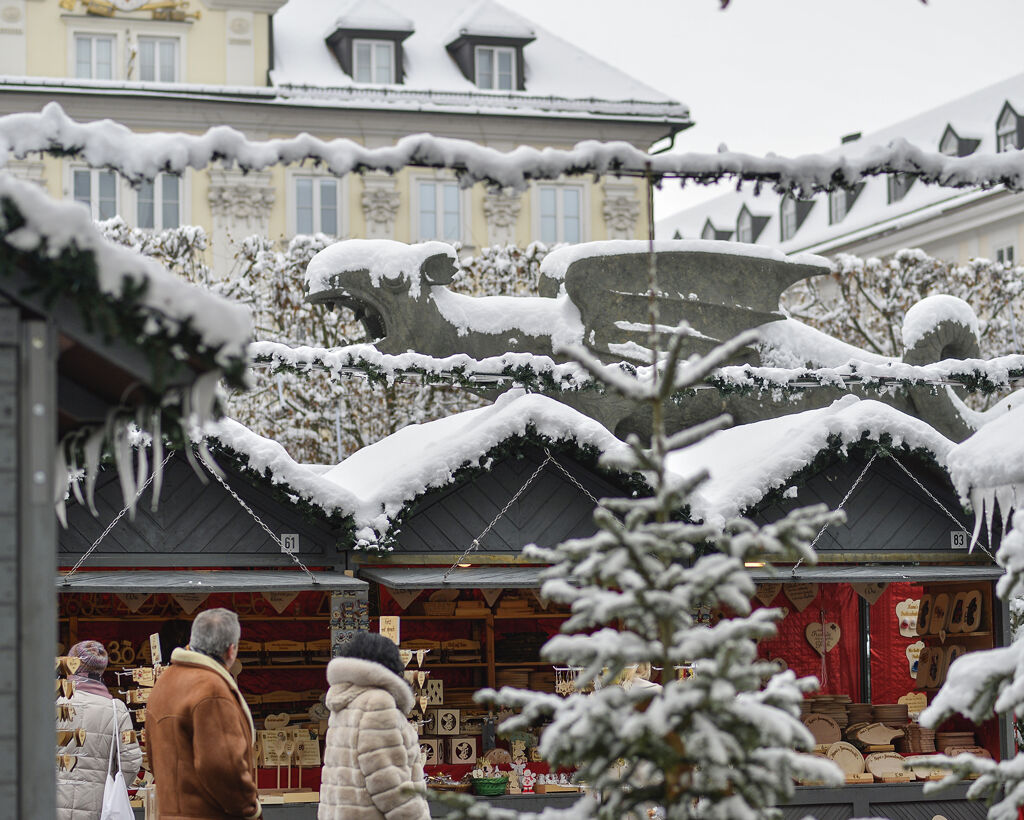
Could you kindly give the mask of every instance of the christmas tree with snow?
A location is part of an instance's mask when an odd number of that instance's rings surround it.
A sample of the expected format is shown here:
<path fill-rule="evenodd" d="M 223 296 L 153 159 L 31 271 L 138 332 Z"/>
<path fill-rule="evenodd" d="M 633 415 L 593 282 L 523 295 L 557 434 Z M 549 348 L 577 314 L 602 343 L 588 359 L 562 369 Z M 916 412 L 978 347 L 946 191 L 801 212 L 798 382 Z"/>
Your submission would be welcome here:
<path fill-rule="evenodd" d="M 814 678 L 800 678 L 758 658 L 756 641 L 774 635 L 780 611 L 750 607 L 755 588 L 746 562 L 816 560 L 808 545 L 824 523 L 837 517 L 821 508 L 798 510 L 776 523 L 761 527 L 745 519 L 730 520 L 723 530 L 679 520 L 689 494 L 706 476 L 681 480 L 666 471 L 666 457 L 730 424 L 726 416 L 677 433 L 665 430 L 664 406 L 752 340 L 748 334 L 724 345 L 705 358 L 682 359 L 686 328 L 681 326 L 665 345 L 653 329 L 649 344 L 655 364 L 633 376 L 619 370 L 610 379 L 608 369 L 583 350 L 573 353 L 609 389 L 650 406 L 652 422 L 650 441 L 630 437 L 629 455 L 613 467 L 643 473 L 652 491 L 648 497 L 604 499 L 594 513 L 599 529 L 592 537 L 565 542 L 552 549 L 527 547 L 526 560 L 548 564 L 541 595 L 572 608 L 561 634 L 548 642 L 541 655 L 553 664 L 577 669 L 576 690 L 566 697 L 506 688 L 480 696 L 516 709 L 518 714 L 504 722 L 499 731 L 514 731 L 546 723 L 540 738 L 540 754 L 554 767 L 574 767 L 586 794 L 565 813 L 548 808 L 543 817 L 628 818 L 659 811 L 667 818 L 767 818 L 781 816 L 773 807 L 788 799 L 797 779 L 835 784 L 843 780 L 831 761 L 804 753 L 814 741 L 799 719 L 803 694 L 818 687 Z M 627 668 L 649 662 L 662 668 L 662 686 L 617 686 Z M 495 818 L 525 816 L 476 804 L 461 816 Z M 674 670 L 684 667 L 693 674 L 682 680 Z M 701 612 L 716 614 L 713 623 L 699 617 Z"/>

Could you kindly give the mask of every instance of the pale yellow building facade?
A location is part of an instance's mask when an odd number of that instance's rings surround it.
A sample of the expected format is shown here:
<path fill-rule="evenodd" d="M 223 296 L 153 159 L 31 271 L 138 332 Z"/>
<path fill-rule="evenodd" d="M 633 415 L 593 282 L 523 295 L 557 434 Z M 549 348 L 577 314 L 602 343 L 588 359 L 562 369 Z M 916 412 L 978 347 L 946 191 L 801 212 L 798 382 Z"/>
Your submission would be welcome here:
<path fill-rule="evenodd" d="M 405 0 L 290 0 L 0 0 L 0 114 L 38 110 L 55 101 L 76 121 L 110 118 L 138 132 L 200 132 L 226 124 L 256 140 L 294 137 L 303 131 L 325 140 L 346 138 L 368 146 L 387 146 L 410 134 L 425 133 L 464 139 L 506 151 L 521 145 L 568 148 L 583 140 L 623 140 L 643 149 L 691 125 L 686 107 L 664 97 L 489 0 L 444 0 L 432 5 Z M 118 214 L 130 225 L 155 230 L 189 223 L 203 226 L 212 238 L 211 260 L 219 276 L 229 273 L 236 241 L 255 233 L 284 241 L 298 233 L 320 232 L 333 236 L 458 241 L 468 254 L 495 244 L 645 238 L 648 234 L 648 199 L 644 180 L 582 177 L 534 185 L 524 193 L 458 187 L 452 174 L 425 168 L 336 178 L 312 166 L 298 165 L 245 175 L 226 167 L 161 177 L 137 189 L 115 175 L 71 159 L 28 157 L 11 163 L 14 173 L 43 184 L 53 196 L 82 201 L 98 220 Z M 592 89 L 580 82 L 592 74 Z"/>

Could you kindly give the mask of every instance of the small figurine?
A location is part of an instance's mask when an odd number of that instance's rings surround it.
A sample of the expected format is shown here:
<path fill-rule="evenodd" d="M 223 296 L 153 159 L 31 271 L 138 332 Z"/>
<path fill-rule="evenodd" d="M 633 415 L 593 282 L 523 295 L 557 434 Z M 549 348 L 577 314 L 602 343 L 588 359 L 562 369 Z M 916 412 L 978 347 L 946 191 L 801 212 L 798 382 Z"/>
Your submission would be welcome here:
<path fill-rule="evenodd" d="M 537 777 L 529 768 L 524 770 L 522 781 L 522 794 L 534 794 L 534 787 Z"/>
<path fill-rule="evenodd" d="M 513 769 L 509 774 L 508 779 L 508 794 L 522 794 L 522 789 L 520 785 L 519 776 L 518 772 Z"/>
<path fill-rule="evenodd" d="M 511 741 L 511 751 L 513 763 L 523 763 L 527 762 L 526 741 L 517 739 Z"/>

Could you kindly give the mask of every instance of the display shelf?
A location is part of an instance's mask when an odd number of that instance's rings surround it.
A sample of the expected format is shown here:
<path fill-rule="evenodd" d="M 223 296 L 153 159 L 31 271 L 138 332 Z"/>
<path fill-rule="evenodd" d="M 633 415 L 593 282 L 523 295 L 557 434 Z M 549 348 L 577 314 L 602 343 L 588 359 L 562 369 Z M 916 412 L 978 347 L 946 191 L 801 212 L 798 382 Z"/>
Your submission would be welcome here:
<path fill-rule="evenodd" d="M 541 661 L 503 662 L 494 663 L 497 668 L 508 667 L 533 666 L 542 667 L 553 667 L 557 664 L 553 664 L 549 661 Z"/>

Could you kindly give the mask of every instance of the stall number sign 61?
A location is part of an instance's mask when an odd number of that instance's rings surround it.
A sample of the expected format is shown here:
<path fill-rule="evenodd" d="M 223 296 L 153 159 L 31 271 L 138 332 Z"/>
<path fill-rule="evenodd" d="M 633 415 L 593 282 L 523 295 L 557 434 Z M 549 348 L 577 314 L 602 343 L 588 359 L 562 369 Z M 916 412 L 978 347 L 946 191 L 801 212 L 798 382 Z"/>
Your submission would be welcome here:
<path fill-rule="evenodd" d="M 283 533 L 281 536 L 281 552 L 288 554 L 296 554 L 299 550 L 299 535 L 291 533 Z"/>
<path fill-rule="evenodd" d="M 960 550 L 967 549 L 968 543 L 968 533 L 964 530 L 950 531 L 951 549 L 956 550 Z"/>

